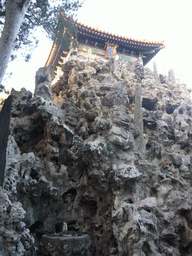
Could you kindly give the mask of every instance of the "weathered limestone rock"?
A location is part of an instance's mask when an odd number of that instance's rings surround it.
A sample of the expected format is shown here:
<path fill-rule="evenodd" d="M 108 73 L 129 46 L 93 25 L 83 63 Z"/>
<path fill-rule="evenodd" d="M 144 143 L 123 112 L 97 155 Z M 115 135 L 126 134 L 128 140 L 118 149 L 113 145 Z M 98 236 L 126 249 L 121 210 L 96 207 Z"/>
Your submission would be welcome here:
<path fill-rule="evenodd" d="M 149 256 L 153 255 L 164 256 L 192 256 L 192 239 L 191 214 L 192 208 L 191 169 L 192 133 L 191 128 L 192 104 L 189 98 L 189 91 L 186 86 L 175 81 L 171 86 L 165 76 L 160 78 L 157 84 L 153 72 L 141 66 L 136 58 L 131 62 L 108 60 L 95 60 L 83 61 L 72 59 L 62 66 L 63 76 L 52 88 L 53 98 L 34 97 L 24 89 L 19 92 L 13 91 L 13 103 L 11 117 L 10 133 L 7 149 L 7 158 L 4 187 L 0 192 L 0 254 L 4 256 L 11 255 L 21 256 L 30 255 L 42 256 L 47 255 L 70 255 Z M 135 123 L 134 112 L 137 104 L 134 98 L 138 91 L 135 84 L 139 81 L 142 92 L 138 96 L 139 115 Z M 138 134 L 143 134 L 144 143 L 137 144 Z M 146 145 L 144 153 L 141 145 Z"/>
<path fill-rule="evenodd" d="M 191 133 L 192 135 L 191 126 L 192 120 L 191 116 L 192 112 L 192 106 L 191 102 L 187 101 L 185 102 L 184 102 L 176 109 L 175 110 L 173 114 L 174 118 L 174 133 L 176 141 L 184 147 L 188 145 L 189 145 L 189 141 L 191 140 Z"/>
<path fill-rule="evenodd" d="M 153 71 L 155 80 L 157 85 L 159 84 L 159 79 L 158 75 L 157 66 L 155 62 L 153 62 L 153 68 L 154 70 Z"/>
<path fill-rule="evenodd" d="M 143 154 L 145 151 L 145 145 L 143 133 L 143 125 L 142 106 L 142 97 L 141 82 L 144 77 L 144 70 L 142 64 L 138 61 L 137 60 L 135 67 L 135 71 L 137 82 L 135 86 L 135 101 L 134 120 L 134 124 L 137 131 L 136 133 L 137 135 L 135 140 L 137 149 L 138 150 Z"/>
<path fill-rule="evenodd" d="M 123 85 L 120 83 L 121 84 L 117 84 L 115 88 L 111 91 L 106 94 L 103 99 L 102 104 L 105 106 L 111 107 L 115 105 L 123 105 L 127 107 L 129 103 L 129 99 L 127 95 L 127 93 Z"/>
<path fill-rule="evenodd" d="M 37 96 L 42 97 L 45 99 L 50 100 L 52 96 L 51 89 L 51 85 L 52 81 L 54 78 L 54 71 L 52 66 L 47 66 L 49 67 L 38 68 L 40 69 L 36 72 L 35 83 L 35 89 L 34 96 Z"/>
<path fill-rule="evenodd" d="M 167 112 L 167 114 L 169 114 L 173 113 L 174 109 L 178 107 L 182 100 L 185 100 L 190 99 L 190 91 L 186 86 L 186 85 L 179 83 L 175 83 L 171 88 L 169 82 L 156 84 L 155 81 L 153 73 L 146 68 L 144 70 L 144 78 L 142 81 L 142 88 L 144 88 L 143 93 L 143 97 L 144 99 L 148 99 L 149 101 L 154 103 L 153 109 L 150 110 L 162 110 L 163 112 Z"/>
<path fill-rule="evenodd" d="M 135 104 L 134 119 L 134 123 L 135 127 L 137 130 L 136 145 L 138 150 L 143 154 L 145 151 L 145 146 L 143 132 L 143 124 L 142 107 L 142 96 L 140 83 L 138 82 L 135 87 Z"/>
<path fill-rule="evenodd" d="M 9 198 L 6 190 L 0 189 L 0 253 L 2 256 L 11 255 L 21 256 L 28 255 L 35 255 L 36 249 L 37 249 L 34 244 L 34 239 L 31 235 L 29 229 L 26 228 L 26 224 L 24 223 L 25 219 L 25 215 L 26 213 L 22 206 L 21 202 L 16 202 L 12 203 Z"/>
<path fill-rule="evenodd" d="M 132 148 L 134 143 L 133 137 L 131 133 L 130 133 L 124 129 L 116 126 L 113 126 L 109 132 L 109 141 L 113 144 L 125 150 L 128 149 Z"/>
<path fill-rule="evenodd" d="M 174 85 L 176 83 L 175 76 L 173 69 L 171 69 L 168 74 L 168 80 L 170 85 Z"/>

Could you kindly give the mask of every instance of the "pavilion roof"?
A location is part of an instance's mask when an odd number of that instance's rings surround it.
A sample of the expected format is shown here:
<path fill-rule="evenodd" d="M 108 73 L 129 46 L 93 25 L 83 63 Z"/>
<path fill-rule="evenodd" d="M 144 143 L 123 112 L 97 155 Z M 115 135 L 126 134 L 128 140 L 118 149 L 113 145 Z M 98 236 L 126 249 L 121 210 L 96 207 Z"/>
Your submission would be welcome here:
<path fill-rule="evenodd" d="M 119 45 L 118 46 L 117 51 L 117 53 L 119 48 L 124 49 L 128 49 L 129 51 L 138 52 L 142 54 L 143 62 L 145 66 L 161 49 L 165 47 L 164 42 L 162 41 L 150 41 L 138 39 L 134 39 L 127 37 L 125 37 L 106 32 L 83 24 L 79 22 L 69 18 L 63 13 L 61 13 L 61 17 L 65 20 L 69 21 L 75 25 L 78 31 L 78 38 L 82 37 L 92 39 L 90 40 L 99 41 L 105 43 L 107 42 Z M 47 61 L 46 66 L 53 63 L 53 59 L 57 59 L 56 53 L 57 55 L 61 52 L 58 50 L 59 46 L 58 45 L 56 50 L 53 43 L 53 46 Z"/>
<path fill-rule="evenodd" d="M 120 44 L 127 45 L 143 49 L 149 49 L 152 47 L 159 47 L 164 48 L 165 46 L 163 41 L 148 41 L 144 39 L 134 39 L 127 37 L 117 35 L 110 33 L 94 28 L 90 26 L 85 25 L 79 22 L 75 21 L 72 20 L 72 21 L 77 27 L 80 34 L 84 33 L 88 35 L 92 35 L 93 37 L 97 39 L 102 38 L 107 39 L 107 41 L 111 40 L 115 44 Z"/>

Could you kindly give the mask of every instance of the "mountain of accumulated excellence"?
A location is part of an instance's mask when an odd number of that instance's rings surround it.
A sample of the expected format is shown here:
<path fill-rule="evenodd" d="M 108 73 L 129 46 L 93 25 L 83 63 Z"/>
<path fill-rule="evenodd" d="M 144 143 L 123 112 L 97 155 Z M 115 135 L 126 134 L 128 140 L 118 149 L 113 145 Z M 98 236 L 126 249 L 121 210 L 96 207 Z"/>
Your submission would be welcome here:
<path fill-rule="evenodd" d="M 45 256 L 116 256 L 192 256 L 192 156 L 192 103 L 190 99 L 190 92 L 185 85 L 175 80 L 173 71 L 170 71 L 168 77 L 157 74 L 157 68 L 152 72 L 137 62 L 121 62 L 113 58 L 106 60 L 81 61 L 74 58 L 62 65 L 63 76 L 51 87 L 51 68 L 42 68 L 37 72 L 35 96 L 24 88 L 20 92 L 12 90 L 13 98 L 4 185 L 0 190 L 0 256 L 28 256 L 32 255 Z"/>

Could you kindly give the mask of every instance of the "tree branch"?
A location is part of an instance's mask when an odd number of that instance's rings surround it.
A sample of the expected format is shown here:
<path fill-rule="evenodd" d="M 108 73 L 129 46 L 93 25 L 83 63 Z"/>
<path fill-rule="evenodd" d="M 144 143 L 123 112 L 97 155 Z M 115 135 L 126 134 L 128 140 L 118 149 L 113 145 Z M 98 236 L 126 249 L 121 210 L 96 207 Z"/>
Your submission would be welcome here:
<path fill-rule="evenodd" d="M 27 4 L 31 1 L 29 0 L 22 0 L 18 2 L 18 6 L 22 9 L 27 2 Z"/>
<path fill-rule="evenodd" d="M 31 18 L 31 15 L 25 15 L 25 19 L 26 17 L 29 21 L 30 22 L 35 26 L 36 25 Z"/>

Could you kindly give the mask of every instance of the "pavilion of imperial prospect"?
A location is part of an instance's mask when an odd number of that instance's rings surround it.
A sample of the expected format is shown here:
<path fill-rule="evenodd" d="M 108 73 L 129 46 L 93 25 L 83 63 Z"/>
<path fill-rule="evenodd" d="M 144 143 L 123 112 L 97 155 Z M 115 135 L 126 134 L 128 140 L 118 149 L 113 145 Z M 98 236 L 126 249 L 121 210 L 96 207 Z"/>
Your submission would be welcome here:
<path fill-rule="evenodd" d="M 130 62 L 135 58 L 139 58 L 145 66 L 161 49 L 165 47 L 163 41 L 157 42 L 158 41 L 152 42 L 144 40 L 137 40 L 116 35 L 102 31 L 98 29 L 87 26 L 67 17 L 64 13 L 61 13 L 59 17 L 58 24 L 53 42 L 52 47 L 45 65 L 46 66 L 53 65 L 57 77 L 60 73 L 61 65 L 72 56 L 74 53 L 76 58 L 83 59 L 90 59 L 99 58 L 108 59 L 114 57 L 117 59 Z"/>

